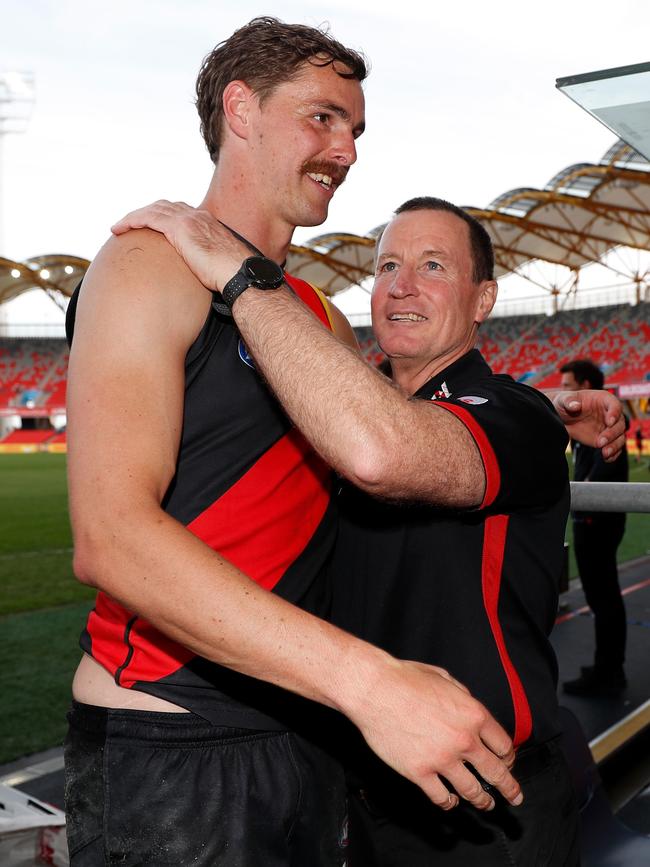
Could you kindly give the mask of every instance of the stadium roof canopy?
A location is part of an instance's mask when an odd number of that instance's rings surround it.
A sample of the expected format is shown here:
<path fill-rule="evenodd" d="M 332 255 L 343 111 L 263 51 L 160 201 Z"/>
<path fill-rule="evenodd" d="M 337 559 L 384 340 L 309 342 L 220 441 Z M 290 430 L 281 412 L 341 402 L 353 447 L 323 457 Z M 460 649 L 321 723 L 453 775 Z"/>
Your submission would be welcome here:
<path fill-rule="evenodd" d="M 559 173 L 541 190 L 530 188 L 512 190 L 501 195 L 487 208 L 465 207 L 488 230 L 494 245 L 497 277 L 518 273 L 530 280 L 525 267 L 536 260 L 562 266 L 575 273 L 584 266 L 598 261 L 620 274 L 625 265 L 619 262 L 615 266 L 603 261 L 607 253 L 618 246 L 650 251 L 650 163 L 620 139 L 596 165 L 586 163 L 570 166 Z M 334 294 L 371 276 L 375 240 L 385 226 L 380 226 L 365 236 L 331 234 L 317 237 L 301 247 L 293 247 L 288 266 L 291 272 L 319 285 L 329 294 Z M 627 273 L 626 278 L 643 280 L 647 275 Z M 551 285 L 539 284 L 550 291 L 555 288 Z"/>
<path fill-rule="evenodd" d="M 650 250 L 650 163 L 620 139 L 611 147 L 598 164 L 576 164 L 561 171 L 541 190 L 526 187 L 501 194 L 488 208 L 465 207 L 485 226 L 494 243 L 497 277 L 517 273 L 536 283 L 528 268 L 531 263 L 544 262 L 566 267 L 575 276 L 583 266 L 597 262 L 639 284 L 646 281 L 648 275 L 636 273 L 619 261 L 614 265 L 606 260 L 606 255 L 616 247 Z M 379 226 L 364 236 L 336 233 L 320 235 L 301 245 L 292 245 L 287 264 L 290 272 L 318 286 L 331 296 L 365 280 L 372 274 L 375 243 L 384 226 Z M 87 260 L 65 255 L 39 256 L 21 263 L 0 258 L 0 304 L 29 289 L 41 287 L 62 305 L 61 295 L 69 296 L 88 264 Z M 559 289 L 552 283 L 537 283 L 557 295 Z"/>
<path fill-rule="evenodd" d="M 61 296 L 69 297 L 77 284 L 85 273 L 90 263 L 87 259 L 65 254 L 51 254 L 38 256 L 19 262 L 0 257 L 0 304 L 9 301 L 27 291 L 39 288 L 46 292 L 59 306 L 63 306 Z"/>

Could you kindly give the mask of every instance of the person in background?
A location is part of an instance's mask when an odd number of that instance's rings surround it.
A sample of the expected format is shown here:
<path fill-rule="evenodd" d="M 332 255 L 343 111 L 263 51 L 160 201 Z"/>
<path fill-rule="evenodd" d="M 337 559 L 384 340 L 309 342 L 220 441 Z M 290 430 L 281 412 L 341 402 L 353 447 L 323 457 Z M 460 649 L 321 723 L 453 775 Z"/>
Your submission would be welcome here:
<path fill-rule="evenodd" d="M 617 565 L 617 550 L 624 536 L 626 517 L 625 513 L 590 512 L 572 512 L 574 547 L 577 566 L 587 602 L 594 616 L 595 634 L 595 648 L 593 664 L 582 667 L 579 677 L 562 683 L 566 694 L 582 696 L 607 697 L 618 695 L 626 687 L 626 677 L 624 669 L 627 627 L 625 607 L 620 588 Z M 625 444 L 615 461 L 606 463 L 598 450 L 572 440 L 574 480 L 582 482 L 628 482 L 628 456 Z M 598 366 L 590 359 L 576 359 L 561 366 L 561 388 L 568 390 L 604 389 L 604 375 Z"/>
<path fill-rule="evenodd" d="M 642 427 L 640 421 L 639 422 L 635 433 L 636 445 L 637 449 L 636 462 L 641 463 L 643 454 L 643 450 L 644 440 Z"/>

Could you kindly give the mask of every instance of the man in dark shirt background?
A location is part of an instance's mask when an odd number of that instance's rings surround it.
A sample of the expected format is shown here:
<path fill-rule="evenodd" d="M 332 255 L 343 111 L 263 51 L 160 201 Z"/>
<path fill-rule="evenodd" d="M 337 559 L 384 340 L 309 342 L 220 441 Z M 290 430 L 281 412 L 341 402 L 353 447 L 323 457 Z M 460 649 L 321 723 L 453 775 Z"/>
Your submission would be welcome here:
<path fill-rule="evenodd" d="M 595 620 L 595 653 L 593 665 L 582 667 L 580 676 L 563 684 L 564 691 L 574 695 L 612 697 L 622 691 L 626 684 L 624 665 L 626 638 L 626 614 L 619 584 L 616 555 L 625 530 L 626 513 L 584 512 L 573 512 L 574 549 L 580 577 L 587 601 Z M 625 446 L 615 462 L 605 463 L 599 451 L 572 440 L 575 481 L 608 482 L 628 482 L 628 458 Z M 567 390 L 604 389 L 604 377 L 602 371 L 589 359 L 576 359 L 561 367 L 562 378 L 561 387 Z"/>
<path fill-rule="evenodd" d="M 642 461 L 643 451 L 643 431 L 640 423 L 636 430 L 635 436 L 637 449 L 637 453 L 636 460 L 638 464 Z"/>

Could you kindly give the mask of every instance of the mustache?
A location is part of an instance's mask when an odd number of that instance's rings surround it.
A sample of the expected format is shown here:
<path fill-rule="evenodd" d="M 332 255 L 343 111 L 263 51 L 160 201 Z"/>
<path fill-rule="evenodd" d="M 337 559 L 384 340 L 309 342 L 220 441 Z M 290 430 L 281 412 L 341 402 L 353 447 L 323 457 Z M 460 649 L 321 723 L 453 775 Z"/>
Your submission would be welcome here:
<path fill-rule="evenodd" d="M 345 180 L 350 167 L 344 166 L 334 162 L 315 160 L 311 160 L 303 163 L 302 170 L 303 173 L 321 174 L 330 176 L 335 184 L 339 187 Z"/>

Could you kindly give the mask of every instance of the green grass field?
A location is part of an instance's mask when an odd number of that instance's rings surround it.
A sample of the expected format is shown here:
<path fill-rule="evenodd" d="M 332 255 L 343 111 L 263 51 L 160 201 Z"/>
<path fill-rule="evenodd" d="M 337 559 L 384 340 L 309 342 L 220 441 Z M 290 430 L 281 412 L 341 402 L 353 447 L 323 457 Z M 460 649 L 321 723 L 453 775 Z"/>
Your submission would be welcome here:
<path fill-rule="evenodd" d="M 34 454 L 30 455 L 0 455 L 0 697 L 0 763 L 61 743 L 65 730 L 65 713 L 69 700 L 71 678 L 80 656 L 78 637 L 94 593 L 76 582 L 71 571 L 72 543 L 68 517 L 64 454 Z"/>
<path fill-rule="evenodd" d="M 60 744 L 65 734 L 65 713 L 69 702 L 71 678 L 80 655 L 78 639 L 86 615 L 92 604 L 93 592 L 74 581 L 71 568 L 72 546 L 68 519 L 64 455 L 35 454 L 31 455 L 0 455 L 0 697 L 0 763 Z M 618 552 L 621 562 L 650 553 L 650 515 L 629 515 L 625 538 Z M 647 460 L 640 466 L 631 460 L 631 481 L 650 482 Z M 574 562 L 569 574 L 576 575 Z"/>

